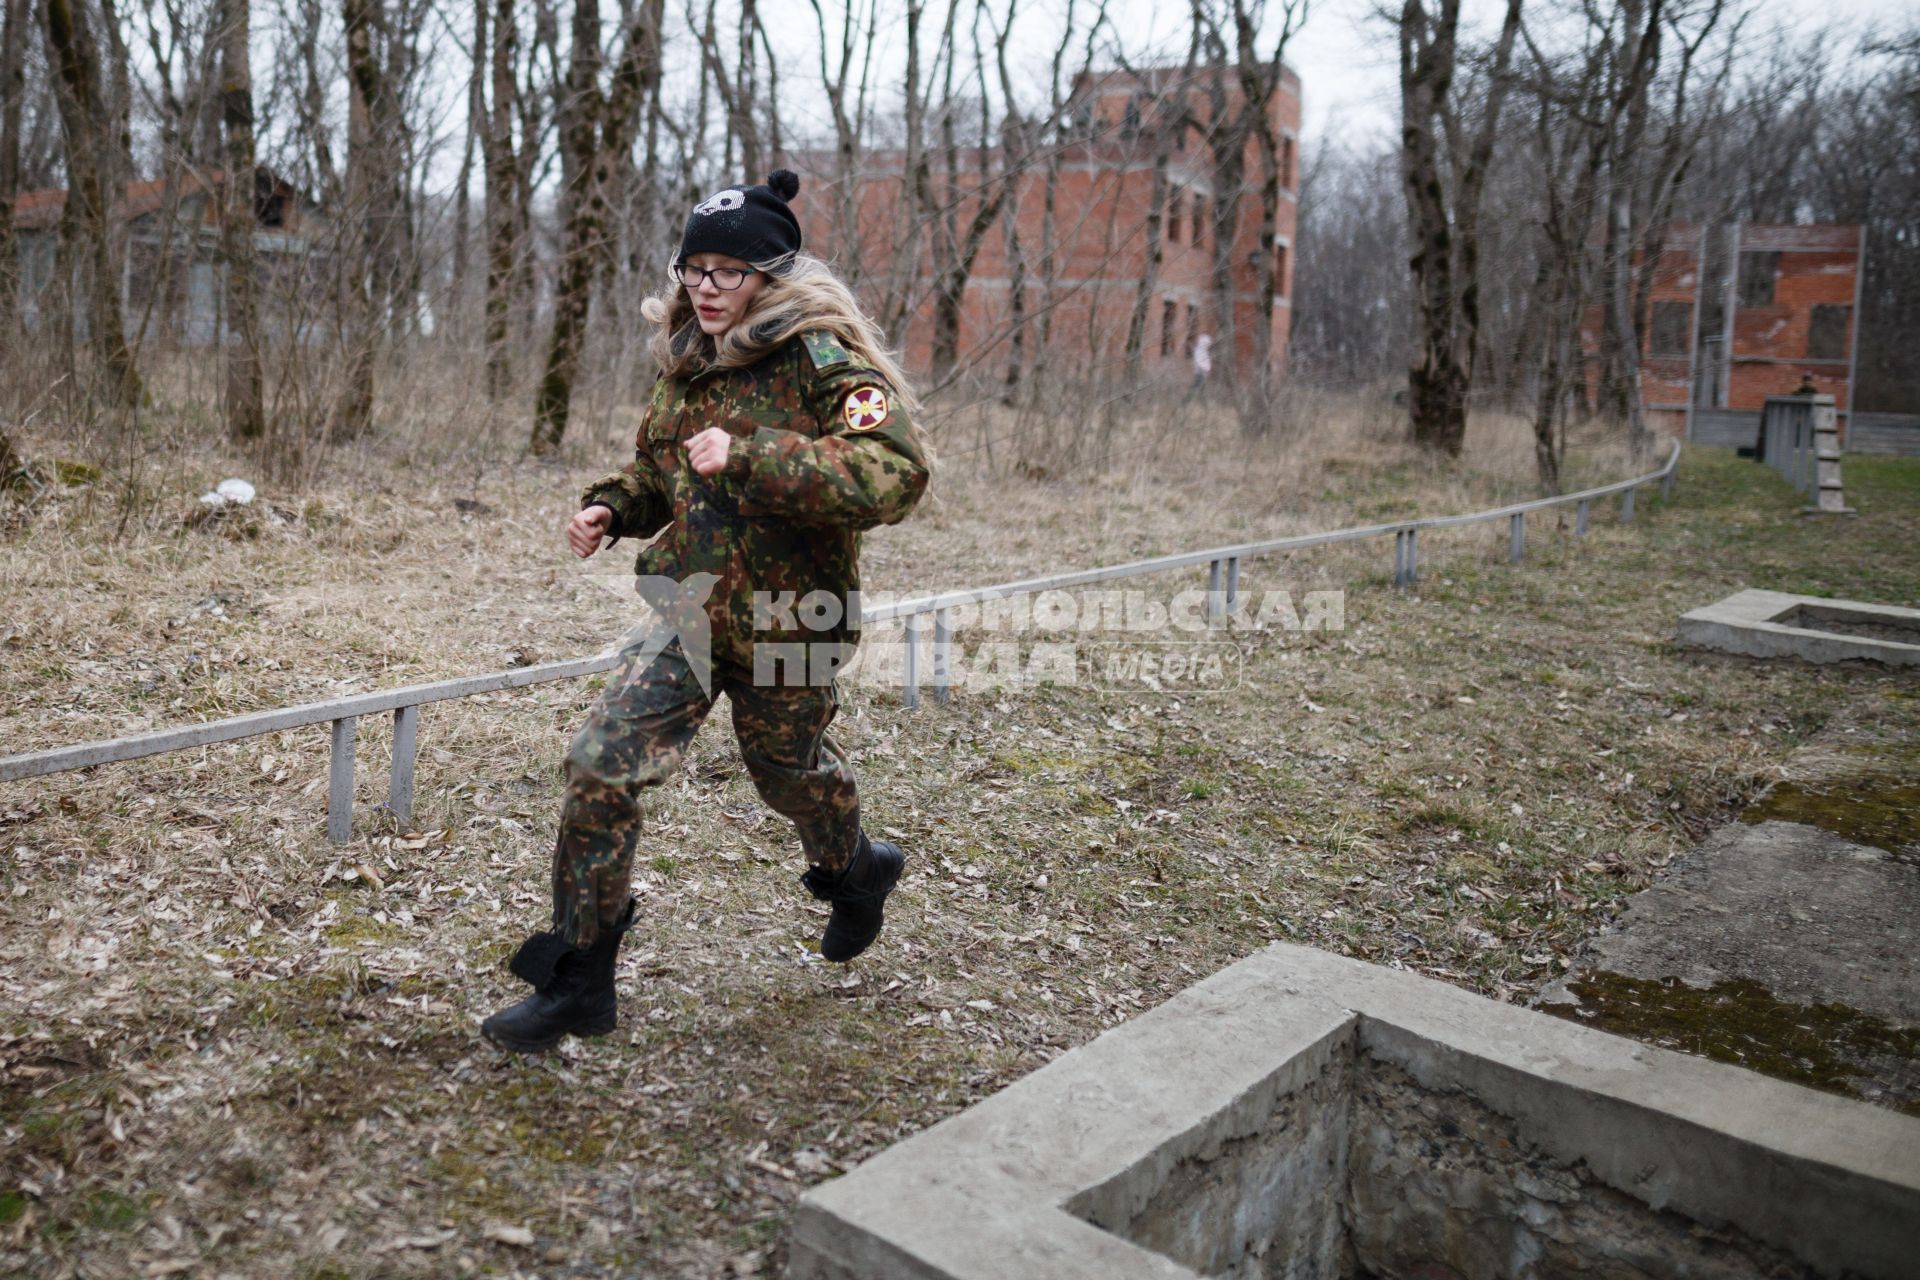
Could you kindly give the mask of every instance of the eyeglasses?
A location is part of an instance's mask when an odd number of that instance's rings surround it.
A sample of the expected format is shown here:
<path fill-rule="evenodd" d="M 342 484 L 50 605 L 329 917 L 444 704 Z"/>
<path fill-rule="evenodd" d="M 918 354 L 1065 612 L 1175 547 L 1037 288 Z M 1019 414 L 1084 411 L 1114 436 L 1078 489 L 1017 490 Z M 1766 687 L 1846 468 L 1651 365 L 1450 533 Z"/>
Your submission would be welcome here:
<path fill-rule="evenodd" d="M 755 272 L 755 268 L 722 267 L 710 269 L 701 268 L 690 263 L 679 263 L 670 268 L 672 275 L 688 290 L 698 289 L 705 280 L 711 280 L 715 287 L 722 291 L 733 291 L 741 287 L 747 277 Z"/>

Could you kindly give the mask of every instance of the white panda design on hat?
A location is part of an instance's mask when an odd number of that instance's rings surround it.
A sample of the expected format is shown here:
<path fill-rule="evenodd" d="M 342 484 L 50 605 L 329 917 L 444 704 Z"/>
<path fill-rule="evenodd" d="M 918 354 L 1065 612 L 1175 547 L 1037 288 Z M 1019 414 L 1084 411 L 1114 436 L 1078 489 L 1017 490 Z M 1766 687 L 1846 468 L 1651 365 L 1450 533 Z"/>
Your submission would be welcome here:
<path fill-rule="evenodd" d="M 739 209 L 745 204 L 745 192 L 736 188 L 730 188 L 717 193 L 695 206 L 694 214 L 707 215 Z"/>
<path fill-rule="evenodd" d="M 687 218 L 676 260 L 681 261 L 699 253 L 717 253 L 733 257 L 769 271 L 791 262 L 803 243 L 800 224 L 789 203 L 799 191 L 799 175 L 781 168 L 769 175 L 767 185 L 737 184 L 717 191 L 695 205 Z"/>

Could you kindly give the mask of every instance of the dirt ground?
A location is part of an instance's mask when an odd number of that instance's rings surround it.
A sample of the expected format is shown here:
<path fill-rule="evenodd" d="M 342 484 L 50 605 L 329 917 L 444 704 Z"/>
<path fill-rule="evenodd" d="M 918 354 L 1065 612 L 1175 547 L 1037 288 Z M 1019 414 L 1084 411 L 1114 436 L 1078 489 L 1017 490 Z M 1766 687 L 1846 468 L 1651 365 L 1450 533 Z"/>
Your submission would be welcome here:
<path fill-rule="evenodd" d="M 388 729 L 362 724 L 354 842 L 326 843 L 323 728 L 0 786 L 0 1267 L 45 1276 L 778 1275 L 792 1200 L 808 1186 L 963 1107 L 1274 938 L 1303 942 L 1519 1000 L 1549 981 L 1635 890 L 1745 804 L 1840 703 L 1870 700 L 1895 722 L 1920 724 L 1920 675 L 1755 662 L 1674 647 L 1677 614 L 1745 586 L 1914 604 L 1920 593 L 1920 461 L 1847 460 L 1852 519 L 1814 522 L 1769 470 L 1719 454 L 1691 453 L 1670 504 L 1645 493 L 1632 525 L 1601 505 L 1584 539 L 1566 516 L 1531 522 L 1525 563 L 1507 565 L 1505 523 L 1423 538 L 1418 589 L 1393 590 L 1389 541 L 1250 561 L 1244 592 L 1344 590 L 1343 630 L 1224 632 L 1239 677 L 1227 688 L 1173 692 L 1069 685 L 968 693 L 909 713 L 889 691 L 852 687 L 836 735 L 858 766 L 868 821 L 910 850 L 909 872 L 874 951 L 843 968 L 811 954 L 824 914 L 800 889 L 798 841 L 758 803 L 722 721 L 704 731 L 684 772 L 658 795 L 635 872 L 642 917 L 620 960 L 621 1029 L 541 1059 L 510 1058 L 478 1040 L 478 1020 L 521 992 L 503 961 L 544 915 L 562 752 L 598 682 L 569 680 L 425 709 L 413 822 L 384 814 Z M 140 514 L 122 523 L 121 473 L 73 470 L 8 507 L 0 550 L 0 752 L 16 752 L 598 650 L 632 621 L 617 580 L 628 548 L 572 563 L 559 535 L 581 485 L 629 448 L 612 428 L 556 465 L 437 459 L 423 449 L 358 445 L 313 489 L 262 494 L 240 517 L 195 522 L 196 495 L 245 464 L 190 449 L 142 478 Z M 1480 422 L 1461 465 L 1435 466 L 1396 445 L 1390 409 L 1298 405 L 1279 431 L 1254 441 L 1196 411 L 1132 421 L 1068 468 L 985 454 L 993 421 L 943 423 L 938 491 L 909 522 L 867 539 L 867 587 L 916 594 L 1265 536 L 1484 507 L 1530 494 L 1531 448 L 1519 423 Z M 1580 448 L 1576 484 L 1629 475 L 1621 450 Z M 1165 595 L 1205 583 L 1180 574 L 1130 584 Z"/>

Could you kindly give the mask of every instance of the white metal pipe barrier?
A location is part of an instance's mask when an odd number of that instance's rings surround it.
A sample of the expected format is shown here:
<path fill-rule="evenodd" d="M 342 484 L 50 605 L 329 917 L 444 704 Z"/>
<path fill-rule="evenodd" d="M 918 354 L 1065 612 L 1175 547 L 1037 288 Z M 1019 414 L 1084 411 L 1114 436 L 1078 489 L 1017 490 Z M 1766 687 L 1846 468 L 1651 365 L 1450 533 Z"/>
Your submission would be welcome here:
<path fill-rule="evenodd" d="M 1524 517 L 1529 513 L 1575 503 L 1577 536 L 1586 534 L 1590 506 L 1595 500 L 1619 494 L 1621 521 L 1631 521 L 1636 489 L 1657 482 L 1663 498 L 1670 497 L 1681 448 L 1677 440 L 1663 465 L 1650 473 L 1613 484 L 1480 512 L 1376 525 L 1234 545 L 921 597 L 863 610 L 862 625 L 902 618 L 904 625 L 905 707 L 920 705 L 919 643 L 929 614 L 933 620 L 932 683 L 936 700 L 945 702 L 950 694 L 954 635 L 950 612 L 956 606 L 1208 565 L 1207 618 L 1215 622 L 1238 609 L 1240 562 L 1253 556 L 1392 535 L 1395 543 L 1393 583 L 1405 587 L 1418 580 L 1418 532 L 1506 519 L 1510 522 L 1509 559 L 1517 562 L 1524 554 Z M 620 651 L 612 649 L 585 657 L 338 698 L 178 728 L 0 757 L 0 782 L 31 778 L 243 739 L 322 722 L 332 725 L 327 836 L 336 845 L 350 839 L 354 782 L 354 746 L 358 717 L 390 713 L 396 718 L 387 806 L 404 822 L 410 817 L 420 708 L 425 704 L 604 672 L 619 664 Z"/>

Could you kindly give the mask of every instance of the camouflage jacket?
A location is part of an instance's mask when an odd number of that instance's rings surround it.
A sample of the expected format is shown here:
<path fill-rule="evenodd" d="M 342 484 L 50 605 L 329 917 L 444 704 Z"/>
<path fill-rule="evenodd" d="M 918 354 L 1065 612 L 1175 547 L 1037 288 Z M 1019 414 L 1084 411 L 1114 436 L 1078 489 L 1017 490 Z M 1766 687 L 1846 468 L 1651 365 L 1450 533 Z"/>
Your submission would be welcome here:
<path fill-rule="evenodd" d="M 859 587 L 857 556 L 861 531 L 905 519 L 927 486 L 930 473 L 920 433 L 882 375 L 863 367 L 830 335 L 812 330 L 789 340 L 750 366 L 658 380 L 637 435 L 634 462 L 586 487 L 582 506 L 598 503 L 612 509 L 612 537 L 649 538 L 664 527 L 667 532 L 639 551 L 635 573 L 683 579 L 702 572 L 718 577 L 708 602 L 716 658 L 751 665 L 754 642 L 858 642 L 858 619 L 847 617 L 846 601 Z M 689 463 L 685 443 L 714 424 L 732 435 L 726 467 L 704 478 Z M 818 590 L 838 599 L 840 618 L 825 604 L 804 619 L 793 611 L 799 600 Z M 755 594 L 762 593 L 760 617 L 754 615 Z"/>

